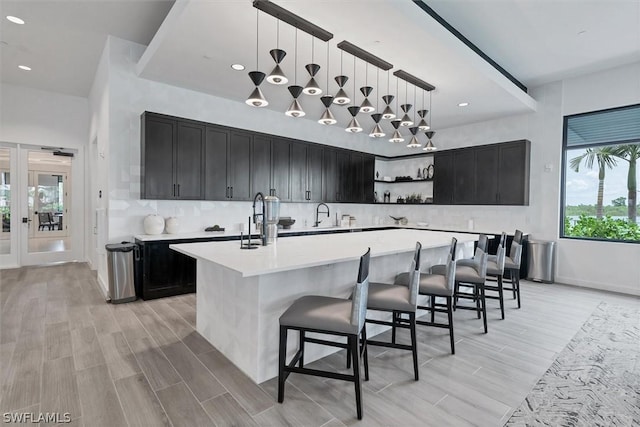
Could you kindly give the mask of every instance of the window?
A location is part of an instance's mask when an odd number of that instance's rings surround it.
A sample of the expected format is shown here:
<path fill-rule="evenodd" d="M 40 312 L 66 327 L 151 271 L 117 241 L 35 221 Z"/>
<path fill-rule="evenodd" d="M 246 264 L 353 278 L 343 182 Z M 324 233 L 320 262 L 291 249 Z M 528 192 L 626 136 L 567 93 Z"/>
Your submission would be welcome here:
<path fill-rule="evenodd" d="M 568 116 L 564 116 L 563 149 L 563 175 L 561 221 L 561 237 L 570 238 L 640 243 L 640 217 L 638 217 L 638 175 L 636 164 L 640 159 L 640 104 L 629 106 Z"/>

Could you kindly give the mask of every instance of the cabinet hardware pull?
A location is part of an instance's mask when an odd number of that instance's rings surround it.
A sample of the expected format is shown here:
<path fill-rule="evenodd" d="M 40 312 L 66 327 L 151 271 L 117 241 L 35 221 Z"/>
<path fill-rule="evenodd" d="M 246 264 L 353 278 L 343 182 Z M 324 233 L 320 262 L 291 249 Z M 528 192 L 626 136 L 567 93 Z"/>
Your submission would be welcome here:
<path fill-rule="evenodd" d="M 233 186 L 231 186 L 230 189 L 230 198 L 233 198 Z"/>
<path fill-rule="evenodd" d="M 229 198 L 229 188 L 227 185 L 225 192 L 225 198 Z"/>
<path fill-rule="evenodd" d="M 177 185 L 173 184 L 173 195 L 175 198 L 176 194 L 176 186 Z"/>
<path fill-rule="evenodd" d="M 178 184 L 177 187 L 177 196 L 180 197 L 180 184 Z"/>

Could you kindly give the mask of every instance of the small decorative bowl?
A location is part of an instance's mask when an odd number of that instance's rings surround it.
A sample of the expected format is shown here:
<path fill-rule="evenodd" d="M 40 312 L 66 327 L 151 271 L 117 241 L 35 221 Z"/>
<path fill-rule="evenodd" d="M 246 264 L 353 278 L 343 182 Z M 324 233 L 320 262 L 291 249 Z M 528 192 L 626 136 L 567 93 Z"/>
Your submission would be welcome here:
<path fill-rule="evenodd" d="M 293 224 L 295 223 L 295 219 L 287 218 L 281 218 L 278 223 L 278 225 L 282 226 L 283 229 L 290 229 Z"/>

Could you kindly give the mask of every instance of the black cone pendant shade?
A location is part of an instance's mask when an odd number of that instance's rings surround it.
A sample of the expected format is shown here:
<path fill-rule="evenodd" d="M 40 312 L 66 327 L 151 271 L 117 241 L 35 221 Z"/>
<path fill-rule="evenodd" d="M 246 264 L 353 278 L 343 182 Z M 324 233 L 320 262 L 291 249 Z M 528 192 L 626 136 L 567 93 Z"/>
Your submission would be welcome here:
<path fill-rule="evenodd" d="M 382 114 L 378 113 L 376 114 L 372 114 L 371 117 L 375 123 L 375 125 L 371 131 L 369 135 L 372 138 L 381 138 L 385 136 L 385 134 L 382 128 L 379 124 L 379 122 L 382 118 Z"/>
<path fill-rule="evenodd" d="M 325 125 L 332 125 L 338 122 L 333 115 L 329 108 L 333 101 L 333 96 L 329 95 L 323 95 L 320 99 L 324 106 L 325 106 L 325 110 L 322 115 L 318 122 L 319 123 Z"/>
<path fill-rule="evenodd" d="M 402 111 L 405 113 L 402 118 L 401 121 L 400 125 L 404 127 L 406 127 L 410 126 L 414 124 L 410 117 L 408 116 L 408 112 L 411 110 L 412 106 L 411 104 L 402 104 L 401 107 Z"/>
<path fill-rule="evenodd" d="M 410 141 L 407 145 L 408 148 L 420 148 L 421 146 L 416 136 L 417 131 L 419 130 L 418 127 L 411 127 L 409 129 L 412 135 L 412 137 Z"/>
<path fill-rule="evenodd" d="M 335 76 L 335 80 L 339 87 L 339 89 L 334 98 L 333 103 L 340 105 L 344 105 L 348 104 L 351 100 L 346 93 L 343 88 L 348 81 L 348 77 L 344 75 Z"/>
<path fill-rule="evenodd" d="M 423 147 L 424 152 L 425 151 L 433 151 L 437 150 L 437 147 L 433 144 L 432 139 L 432 138 L 435 133 L 434 131 L 428 131 L 424 133 L 427 136 L 428 140 L 427 144 Z"/>
<path fill-rule="evenodd" d="M 317 74 L 321 67 L 317 64 L 312 63 L 305 66 L 307 71 L 311 77 L 309 81 L 303 90 L 304 94 L 315 96 L 317 95 L 321 95 L 323 91 L 322 90 L 317 83 L 315 79 L 315 75 Z"/>
<path fill-rule="evenodd" d="M 253 71 L 248 73 L 249 76 L 255 86 L 254 90 L 252 91 L 250 95 L 245 102 L 248 105 L 255 107 L 264 107 L 268 105 L 268 102 L 265 98 L 259 87 L 265 77 L 264 73 L 257 71 Z"/>
<path fill-rule="evenodd" d="M 276 63 L 276 65 L 269 75 L 266 79 L 269 83 L 276 85 L 283 85 L 289 82 L 284 73 L 279 65 L 286 55 L 286 51 L 279 49 L 270 49 L 270 54 Z"/>
<path fill-rule="evenodd" d="M 363 130 L 358 121 L 357 120 L 356 115 L 357 115 L 359 111 L 359 107 L 355 106 L 351 106 L 347 108 L 349 112 L 352 116 L 352 118 L 347 127 L 345 131 L 352 133 L 357 133 L 362 131 Z"/>
<path fill-rule="evenodd" d="M 368 98 L 368 97 L 371 93 L 373 90 L 373 88 L 369 86 L 365 86 L 360 88 L 360 90 L 364 96 L 365 97 L 360 107 L 360 112 L 367 113 L 371 113 L 375 111 L 375 108 L 371 103 Z"/>
<path fill-rule="evenodd" d="M 300 86 L 294 85 L 288 87 L 288 89 L 294 99 L 288 110 L 284 113 L 288 116 L 296 118 L 303 117 L 305 113 L 297 99 L 301 95 L 303 88 Z"/>
<path fill-rule="evenodd" d="M 400 125 L 400 120 L 392 120 L 391 123 L 395 130 L 392 136 L 389 140 L 390 142 L 395 143 L 399 143 L 404 141 L 404 139 L 398 130 L 398 129 Z"/>
<path fill-rule="evenodd" d="M 427 116 L 428 110 L 420 110 L 417 112 L 421 119 L 419 123 L 418 122 L 418 127 L 420 131 L 426 131 L 430 129 L 430 125 L 426 122 L 425 118 L 426 114 Z"/>
<path fill-rule="evenodd" d="M 394 100 L 394 96 L 392 95 L 386 95 L 382 97 L 382 98 L 386 105 L 386 106 L 382 113 L 382 119 L 389 120 L 395 119 L 396 116 L 392 109 L 390 105 L 393 100 Z"/>

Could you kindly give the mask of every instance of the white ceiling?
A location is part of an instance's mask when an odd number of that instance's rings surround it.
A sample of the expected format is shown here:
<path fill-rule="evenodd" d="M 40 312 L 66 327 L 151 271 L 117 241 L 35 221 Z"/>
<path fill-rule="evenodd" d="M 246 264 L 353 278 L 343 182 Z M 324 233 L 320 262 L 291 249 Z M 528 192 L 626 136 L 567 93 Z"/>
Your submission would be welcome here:
<path fill-rule="evenodd" d="M 179 0 L 162 23 L 173 2 L 152 0 L 109 1 L 95 0 L 74 1 L 68 0 L 1 0 L 0 5 L 1 77 L 2 82 L 87 97 L 107 34 L 150 46 L 140 62 L 141 76 L 147 78 L 244 102 L 252 87 L 246 73 L 255 67 L 255 37 L 256 11 L 249 0 Z M 347 40 L 436 86 L 433 96 L 433 123 L 437 129 L 530 111 L 535 108 L 535 102 L 409 0 L 274 0 L 277 4 L 332 32 L 330 77 L 339 74 L 339 52 L 334 43 Z M 427 0 L 428 4 L 492 58 L 526 85 L 531 86 L 569 76 L 640 60 L 640 0 L 491 0 Z M 273 64 L 267 50 L 275 47 L 275 19 L 260 12 L 260 70 L 268 73 Z M 280 24 L 280 47 L 289 52 L 282 67 L 293 81 L 294 31 L 287 24 Z M 284 112 L 291 100 L 286 88 L 272 86 L 265 82 L 262 86 L 271 108 Z M 299 31 L 298 66 L 298 84 L 304 85 L 307 79 L 303 65 L 310 62 L 311 37 Z M 322 109 L 320 102 L 302 94 L 301 100 L 309 118 L 316 120 Z M 324 42 L 316 42 L 316 60 L 322 67 L 319 81 L 324 89 L 326 72 L 326 50 Z M 353 58 L 344 54 L 344 74 L 353 75 Z M 28 23 L 21 26 L 5 21 L 4 15 L 18 15 Z M 386 73 L 380 73 L 381 89 L 374 98 L 386 93 Z M 363 86 L 364 66 L 359 62 L 356 85 Z M 234 72 L 229 66 L 237 61 L 247 66 L 245 72 Z M 347 114 L 344 108 L 334 108 L 341 122 L 346 122 Z M 369 85 L 376 86 L 374 70 L 369 66 Z M 20 63 L 33 67 L 29 73 L 17 70 Z M 368 117 L 360 119 L 365 129 L 373 124 Z M 331 79 L 329 93 L 334 94 L 338 86 Z M 456 105 L 462 101 L 471 102 L 469 107 L 461 108 Z M 404 103 L 404 89 L 401 85 L 399 103 Z M 353 95 L 353 79 L 345 87 Z M 413 89 L 409 88 L 409 103 L 413 103 Z M 395 94 L 395 81 L 392 77 L 391 92 Z M 416 98 L 421 105 L 421 91 Z"/>

